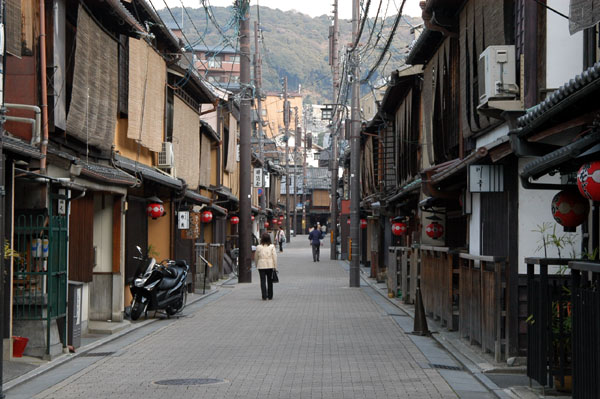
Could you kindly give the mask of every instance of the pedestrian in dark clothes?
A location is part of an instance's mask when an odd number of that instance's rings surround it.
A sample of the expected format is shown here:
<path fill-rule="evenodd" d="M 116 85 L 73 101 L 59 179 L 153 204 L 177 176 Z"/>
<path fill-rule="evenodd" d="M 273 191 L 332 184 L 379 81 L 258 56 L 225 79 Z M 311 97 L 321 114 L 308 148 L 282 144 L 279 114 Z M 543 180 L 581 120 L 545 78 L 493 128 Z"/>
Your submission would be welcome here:
<path fill-rule="evenodd" d="M 313 230 L 309 234 L 308 238 L 310 242 L 312 248 L 313 262 L 319 262 L 320 252 L 321 240 L 323 236 L 322 232 L 315 224 Z"/>

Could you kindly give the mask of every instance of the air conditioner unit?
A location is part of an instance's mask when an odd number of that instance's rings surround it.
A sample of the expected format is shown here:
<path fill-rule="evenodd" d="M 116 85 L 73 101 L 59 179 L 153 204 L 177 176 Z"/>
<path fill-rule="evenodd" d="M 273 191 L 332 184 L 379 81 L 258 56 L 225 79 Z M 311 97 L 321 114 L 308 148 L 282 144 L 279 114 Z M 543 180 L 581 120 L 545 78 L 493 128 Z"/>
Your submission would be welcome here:
<path fill-rule="evenodd" d="M 517 83 L 515 60 L 515 49 L 514 45 L 501 45 L 497 46 L 489 46 L 482 52 L 479 58 L 478 70 L 479 84 L 479 106 L 487 106 L 491 107 L 490 101 L 499 100 L 503 101 L 508 100 L 513 100 L 518 98 L 519 90 Z"/>
<path fill-rule="evenodd" d="M 174 167 L 174 161 L 173 144 L 170 142 L 162 142 L 162 148 L 158 155 L 158 167 L 161 169 L 170 169 Z"/>

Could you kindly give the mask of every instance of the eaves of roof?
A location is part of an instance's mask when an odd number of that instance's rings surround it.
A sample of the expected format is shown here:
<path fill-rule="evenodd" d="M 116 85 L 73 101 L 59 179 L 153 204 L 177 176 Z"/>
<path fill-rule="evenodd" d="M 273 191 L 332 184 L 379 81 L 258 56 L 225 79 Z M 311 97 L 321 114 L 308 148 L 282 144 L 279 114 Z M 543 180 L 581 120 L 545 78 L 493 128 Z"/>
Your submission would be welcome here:
<path fill-rule="evenodd" d="M 535 106 L 517 120 L 518 129 L 515 131 L 519 137 L 525 137 L 557 115 L 568 107 L 577 104 L 587 98 L 591 95 L 595 95 L 600 89 L 600 63 L 599 61 L 582 73 L 574 77 L 550 95 L 543 101 Z M 597 101 L 594 97 L 593 102 Z"/>
<path fill-rule="evenodd" d="M 118 185 L 132 186 L 137 183 L 137 179 L 123 171 L 108 165 L 104 165 L 96 163 L 86 162 L 79 159 L 75 163 L 75 165 L 81 166 L 81 172 L 80 174 L 89 178 L 100 182 Z"/>
<path fill-rule="evenodd" d="M 440 46 L 444 39 L 442 32 L 425 29 L 414 44 L 407 57 L 405 63 L 411 65 L 422 65 L 427 64 L 436 51 Z"/>
<path fill-rule="evenodd" d="M 208 122 L 201 120 L 200 119 L 201 131 L 201 132 L 205 133 L 211 138 L 215 141 L 220 141 L 220 138 L 216 131 L 212 128 Z"/>
<path fill-rule="evenodd" d="M 5 151 L 9 151 L 13 153 L 35 159 L 42 159 L 42 155 L 40 151 L 35 147 L 19 139 L 4 135 L 3 140 L 3 147 Z"/>
<path fill-rule="evenodd" d="M 185 198 L 190 200 L 196 203 L 203 204 L 209 204 L 211 203 L 211 199 L 196 192 L 192 190 L 187 189 L 186 191 L 185 189 Z"/>
<path fill-rule="evenodd" d="M 183 185 L 182 181 L 165 174 L 158 170 L 152 167 L 132 160 L 117 154 L 115 154 L 115 165 L 120 168 L 131 173 L 140 174 L 143 179 L 147 179 L 173 189 L 182 189 Z"/>

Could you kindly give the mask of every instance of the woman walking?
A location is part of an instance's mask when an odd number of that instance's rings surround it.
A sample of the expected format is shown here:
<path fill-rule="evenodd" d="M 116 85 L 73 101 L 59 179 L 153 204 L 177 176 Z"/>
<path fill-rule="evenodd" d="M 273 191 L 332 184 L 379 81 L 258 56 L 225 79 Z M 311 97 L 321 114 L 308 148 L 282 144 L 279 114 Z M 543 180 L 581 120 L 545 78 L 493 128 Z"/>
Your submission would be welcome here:
<path fill-rule="evenodd" d="M 273 273 L 277 268 L 277 258 L 275 246 L 272 244 L 270 235 L 266 232 L 261 235 L 261 239 L 260 243 L 257 247 L 255 255 L 256 265 L 260 275 L 261 291 L 263 300 L 273 300 L 273 282 L 272 277 Z"/>
<path fill-rule="evenodd" d="M 280 226 L 277 231 L 275 241 L 275 245 L 279 245 L 279 251 L 282 252 L 283 252 L 283 243 L 285 242 L 286 238 L 286 236 L 284 231 Z"/>

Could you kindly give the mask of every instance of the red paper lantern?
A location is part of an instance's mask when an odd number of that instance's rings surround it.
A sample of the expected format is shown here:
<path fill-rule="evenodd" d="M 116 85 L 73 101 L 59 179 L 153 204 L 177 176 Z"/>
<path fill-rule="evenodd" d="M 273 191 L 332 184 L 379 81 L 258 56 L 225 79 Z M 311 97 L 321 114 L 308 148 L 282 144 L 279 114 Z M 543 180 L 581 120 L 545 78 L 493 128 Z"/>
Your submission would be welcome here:
<path fill-rule="evenodd" d="M 555 195 L 552 201 L 552 214 L 556 222 L 567 228 L 574 228 L 584 222 L 589 211 L 589 202 L 575 191 L 573 190 L 563 190 Z"/>
<path fill-rule="evenodd" d="M 166 214 L 165 213 L 164 207 L 162 203 L 154 202 L 148 205 L 147 209 L 147 213 L 152 219 L 156 219 Z"/>
<path fill-rule="evenodd" d="M 347 224 L 350 225 L 351 223 L 351 218 L 348 218 L 347 220 Z"/>
<path fill-rule="evenodd" d="M 251 215 L 251 221 L 254 221 L 255 220 L 255 216 L 253 215 Z"/>
<path fill-rule="evenodd" d="M 280 227 L 283 223 L 281 220 L 277 222 L 277 223 Z"/>
<path fill-rule="evenodd" d="M 265 221 L 264 226 L 266 228 L 270 227 L 269 226 L 269 222 Z"/>
<path fill-rule="evenodd" d="M 201 215 L 201 219 L 202 223 L 209 223 L 212 221 L 213 217 L 213 215 L 211 211 L 203 211 Z"/>
<path fill-rule="evenodd" d="M 407 231 L 407 227 L 405 223 L 399 222 L 397 222 L 392 224 L 392 234 L 398 236 L 404 235 L 406 232 Z"/>
<path fill-rule="evenodd" d="M 593 162 L 582 165 L 577 174 L 577 183 L 580 193 L 587 198 L 596 201 L 600 201 L 600 161 Z"/>
<path fill-rule="evenodd" d="M 272 224 L 275 225 L 280 221 L 276 218 L 275 217 L 272 221 Z"/>
<path fill-rule="evenodd" d="M 426 226 L 426 230 L 425 231 L 428 236 L 434 239 L 437 239 L 443 236 L 444 231 L 443 227 L 440 223 L 434 222 L 433 222 Z"/>
<path fill-rule="evenodd" d="M 230 220 L 231 224 L 234 225 L 238 224 L 239 222 L 239 217 L 235 216 L 232 216 Z"/>
<path fill-rule="evenodd" d="M 367 228 L 367 220 L 365 219 L 360 219 L 360 228 L 363 229 Z"/>
<path fill-rule="evenodd" d="M 284 220 L 284 216 L 282 214 L 280 217 L 279 215 L 279 220 L 283 221 Z"/>

